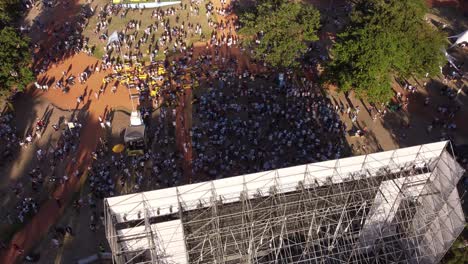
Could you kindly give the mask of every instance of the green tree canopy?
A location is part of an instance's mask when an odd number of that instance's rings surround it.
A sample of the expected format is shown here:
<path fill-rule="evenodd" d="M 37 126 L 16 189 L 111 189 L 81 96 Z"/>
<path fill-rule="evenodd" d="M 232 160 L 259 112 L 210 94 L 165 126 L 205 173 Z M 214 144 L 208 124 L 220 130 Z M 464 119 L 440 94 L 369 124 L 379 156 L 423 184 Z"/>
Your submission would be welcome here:
<path fill-rule="evenodd" d="M 16 0 L 0 0 L 0 84 L 0 96 L 9 95 L 12 89 L 15 88 L 22 91 L 28 84 L 34 80 L 33 74 L 30 68 L 31 64 L 31 56 L 29 52 L 28 42 L 29 40 L 18 33 L 12 25 L 18 17 L 20 8 L 20 1 Z"/>
<path fill-rule="evenodd" d="M 0 28 L 2 28 L 6 26 L 18 17 L 19 14 L 19 10 L 21 10 L 20 1 L 18 0 L 0 0 Z"/>
<path fill-rule="evenodd" d="M 344 91 L 355 90 L 359 96 L 367 98 L 370 102 L 386 102 L 394 95 L 391 86 L 391 77 L 396 76 L 404 78 L 413 75 L 418 77 L 428 73 L 433 77 L 439 70 L 439 66 L 445 65 L 445 57 L 442 51 L 447 44 L 445 36 L 429 24 L 424 21 L 424 16 L 428 10 L 423 0 L 357 0 L 351 15 L 350 23 L 343 33 L 338 34 L 337 41 L 331 51 L 332 59 L 326 66 L 325 79 L 338 85 L 340 89 Z"/>
<path fill-rule="evenodd" d="M 240 32 L 244 37 L 244 43 L 253 48 L 254 52 L 254 58 L 263 60 L 275 67 L 293 67 L 298 65 L 297 59 L 307 51 L 307 42 L 318 40 L 317 31 L 320 25 L 320 14 L 314 7 L 301 3 L 290 2 L 283 0 L 267 0 L 261 2 L 253 12 L 246 12 L 240 16 L 240 21 L 242 25 Z M 254 43 L 253 38 L 260 33 L 262 35 L 260 43 Z"/>
<path fill-rule="evenodd" d="M 9 92 L 12 88 L 16 88 L 19 90 L 23 90 L 30 82 L 34 80 L 33 74 L 30 68 L 31 56 L 29 52 L 28 43 L 27 39 L 17 34 L 17 32 L 12 27 L 5 27 L 0 30 L 0 61 L 2 66 L 0 68 L 0 89 L 2 93 Z"/>

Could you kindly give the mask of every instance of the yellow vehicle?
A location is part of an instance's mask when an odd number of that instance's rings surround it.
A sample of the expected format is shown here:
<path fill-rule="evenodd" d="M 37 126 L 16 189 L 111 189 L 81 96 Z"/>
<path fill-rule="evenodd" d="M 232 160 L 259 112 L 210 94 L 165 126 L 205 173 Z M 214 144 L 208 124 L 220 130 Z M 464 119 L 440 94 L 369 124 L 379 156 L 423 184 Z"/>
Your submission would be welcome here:
<path fill-rule="evenodd" d="M 129 149 L 128 151 L 127 149 L 127 155 L 130 156 L 140 156 L 144 154 L 144 151 L 140 149 L 137 149 L 133 150 Z"/>

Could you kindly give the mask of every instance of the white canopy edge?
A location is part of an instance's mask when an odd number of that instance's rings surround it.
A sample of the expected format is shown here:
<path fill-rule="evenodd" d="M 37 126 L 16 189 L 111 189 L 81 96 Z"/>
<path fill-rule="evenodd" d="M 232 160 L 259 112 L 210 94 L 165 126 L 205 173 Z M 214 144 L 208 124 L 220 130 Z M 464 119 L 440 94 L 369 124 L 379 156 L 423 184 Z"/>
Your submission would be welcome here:
<path fill-rule="evenodd" d="M 448 37 L 451 38 L 457 38 L 457 39 L 453 45 L 451 47 L 458 45 L 465 42 L 468 42 L 468 30 L 460 34 L 454 36 Z"/>
<path fill-rule="evenodd" d="M 186 185 L 133 194 L 107 198 L 105 200 L 118 222 L 122 222 L 124 213 L 127 221 L 141 219 L 143 214 L 138 214 L 138 211 L 143 212 L 146 206 L 152 216 L 159 216 L 177 213 L 179 209 L 179 199 L 185 210 L 189 210 L 210 206 L 212 196 L 217 200 L 222 199 L 224 204 L 239 201 L 241 192 L 249 197 L 258 196 L 268 196 L 271 187 L 275 186 L 278 192 L 283 193 L 295 190 L 300 181 L 306 186 L 320 186 L 352 180 L 353 174 L 368 170 L 368 177 L 375 177 L 378 170 L 386 167 L 395 172 L 399 171 L 403 167 L 409 164 L 413 164 L 417 167 L 423 167 L 436 161 L 446 147 L 447 141 L 421 145 L 377 153 L 309 164 L 249 174 L 205 182 Z"/>

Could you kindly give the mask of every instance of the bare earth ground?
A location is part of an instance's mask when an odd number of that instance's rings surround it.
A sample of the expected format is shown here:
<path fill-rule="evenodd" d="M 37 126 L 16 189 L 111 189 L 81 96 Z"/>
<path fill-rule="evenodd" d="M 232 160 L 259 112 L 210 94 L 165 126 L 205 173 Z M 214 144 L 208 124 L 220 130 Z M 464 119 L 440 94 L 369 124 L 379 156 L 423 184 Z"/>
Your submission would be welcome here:
<path fill-rule="evenodd" d="M 67 95 L 51 88 L 49 92 L 32 91 L 19 99 L 16 105 L 16 120 L 19 131 L 26 131 L 45 111 L 47 107 L 54 109 L 51 118 L 51 123 L 62 117 L 67 118 L 75 111 L 84 113 L 81 121 L 84 126 L 78 151 L 76 164 L 63 164 L 63 170 L 69 173 L 77 168 L 84 169 L 92 162 L 89 154 L 95 149 L 100 137 L 110 136 L 118 138 L 122 128 L 126 126 L 127 115 L 116 114 L 111 131 L 102 131 L 96 117 L 117 108 L 131 109 L 127 90 L 123 87 L 119 87 L 116 95 L 107 90 L 98 101 L 92 96 L 99 88 L 106 73 L 100 72 L 92 75 L 85 85 L 76 84 Z M 73 178 L 49 197 L 45 196 L 39 212 L 22 230 L 15 235 L 13 241 L 27 250 L 34 249 L 41 252 L 41 263 L 73 263 L 98 251 L 99 244 L 107 245 L 102 227 L 95 234 L 89 231 L 88 225 L 91 210 L 84 210 L 78 215 L 72 209 L 58 208 L 55 198 L 61 199 L 65 205 L 72 197 L 86 197 L 87 187 L 83 184 L 85 177 L 79 179 Z M 333 91 L 328 91 L 329 96 L 338 104 L 341 102 L 346 105 L 360 106 L 362 110 L 359 115 L 358 126 L 369 129 L 369 135 L 363 138 L 347 137 L 349 143 L 355 145 L 355 154 L 360 154 L 435 141 L 440 139 L 440 131 L 435 130 L 428 134 L 425 129 L 436 113 L 437 105 L 450 103 L 446 97 L 439 95 L 440 82 L 434 81 L 433 85 L 428 85 L 427 90 L 419 86 L 419 93 L 410 97 L 409 111 L 388 115 L 382 120 L 374 121 L 366 110 L 366 106 L 351 94 L 349 102 L 344 96 Z M 2 192 L 14 181 L 27 181 L 25 174 L 35 164 L 33 150 L 54 142 L 54 131 L 49 127 L 39 142 L 27 149 L 22 149 L 17 160 L 0 171 L 0 188 L 2 195 L 2 210 L 13 204 L 13 198 L 8 191 Z M 52 68 L 38 78 L 60 79 L 62 71 L 67 70 L 71 65 L 71 72 L 76 76 L 88 66 L 98 62 L 95 58 L 80 54 L 69 58 Z M 465 93 L 456 98 L 464 106 L 456 123 L 459 127 L 452 133 L 456 143 L 467 143 L 468 125 L 466 121 L 468 100 Z M 49 228 L 55 224 L 72 226 L 76 236 L 67 236 L 63 247 L 56 249 L 51 246 Z M 44 15 L 39 9 L 34 9 L 27 19 L 31 20 L 39 14 L 47 21 L 65 21 L 70 14 L 80 9 L 72 4 L 67 12 L 67 7 L 61 7 Z M 188 92 L 182 100 L 186 107 L 178 111 L 178 115 L 184 117 L 184 124 L 178 120 L 179 126 L 185 127 L 178 136 L 189 142 L 188 133 L 191 123 L 191 92 Z M 10 247 L 8 251 L 0 252 L 0 263 L 12 263 L 19 257 L 19 253 Z M 151 11 L 146 10 L 143 15 L 136 15 L 135 19 L 146 21 Z M 85 102 L 77 105 L 76 98 L 86 91 Z M 431 105 L 427 107 L 422 106 L 427 93 L 431 96 Z M 351 121 L 346 115 L 342 115 L 342 120 L 351 128 Z M 404 128 L 400 125 L 402 120 L 411 123 L 411 128 Z M 111 24 L 110 32 L 115 28 L 121 27 L 125 22 Z M 106 1 L 96 0 L 91 5 L 102 5 Z M 85 30 L 85 35 L 92 36 L 92 31 Z M 94 29 L 94 22 L 92 18 L 89 25 Z M 98 41 L 95 35 L 90 41 Z M 127 20 L 132 18 L 130 11 Z M 220 1 L 214 1 L 217 7 Z M 184 158 L 190 160 L 190 154 Z M 365 145 L 364 149 L 360 146 Z"/>

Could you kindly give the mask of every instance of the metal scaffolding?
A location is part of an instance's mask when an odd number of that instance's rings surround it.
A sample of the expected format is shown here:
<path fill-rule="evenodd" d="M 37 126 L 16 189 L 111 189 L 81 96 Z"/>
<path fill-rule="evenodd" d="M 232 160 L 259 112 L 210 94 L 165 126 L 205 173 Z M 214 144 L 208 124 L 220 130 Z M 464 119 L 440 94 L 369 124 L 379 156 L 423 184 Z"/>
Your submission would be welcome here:
<path fill-rule="evenodd" d="M 322 263 L 438 263 L 454 241 L 464 228 L 465 221 L 456 186 L 464 171 L 455 160 L 449 142 L 439 142 L 390 151 L 263 172 L 200 183 L 105 199 L 105 213 L 106 235 L 112 250 L 114 263 Z"/>

